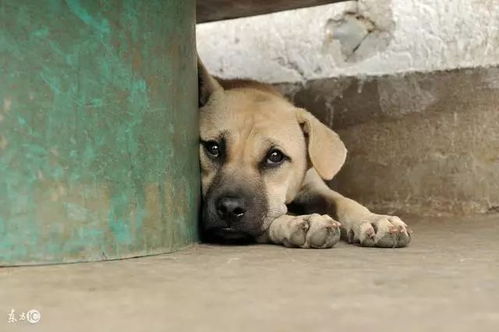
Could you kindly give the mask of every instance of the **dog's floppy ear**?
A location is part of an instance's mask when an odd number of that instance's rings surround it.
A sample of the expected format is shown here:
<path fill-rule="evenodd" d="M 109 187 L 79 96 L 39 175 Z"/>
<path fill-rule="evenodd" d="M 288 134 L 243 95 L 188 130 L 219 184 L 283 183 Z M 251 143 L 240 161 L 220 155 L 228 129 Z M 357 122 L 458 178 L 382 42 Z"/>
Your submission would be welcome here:
<path fill-rule="evenodd" d="M 222 88 L 222 87 L 213 76 L 211 76 L 203 64 L 198 55 L 197 59 L 198 79 L 198 99 L 199 107 L 204 106 L 208 101 L 211 95 L 217 90 Z"/>
<path fill-rule="evenodd" d="M 332 179 L 345 162 L 347 151 L 345 146 L 338 135 L 328 127 L 323 124 L 309 112 L 304 109 L 298 108 L 296 111 L 298 123 L 300 124 L 305 135 L 307 137 L 309 158 L 313 166 L 321 177 L 326 180 Z"/>

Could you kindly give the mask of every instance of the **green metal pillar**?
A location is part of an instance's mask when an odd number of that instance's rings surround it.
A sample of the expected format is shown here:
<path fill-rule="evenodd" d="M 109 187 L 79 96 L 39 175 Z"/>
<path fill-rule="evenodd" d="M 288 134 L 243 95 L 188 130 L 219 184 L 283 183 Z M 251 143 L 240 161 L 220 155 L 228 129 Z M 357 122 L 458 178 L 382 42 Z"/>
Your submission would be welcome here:
<path fill-rule="evenodd" d="M 0 265 L 14 265 L 105 260 L 169 252 L 188 245 L 197 239 L 197 218 L 199 195 L 197 93 L 195 46 L 195 0 L 8 0 L 0 2 Z"/>

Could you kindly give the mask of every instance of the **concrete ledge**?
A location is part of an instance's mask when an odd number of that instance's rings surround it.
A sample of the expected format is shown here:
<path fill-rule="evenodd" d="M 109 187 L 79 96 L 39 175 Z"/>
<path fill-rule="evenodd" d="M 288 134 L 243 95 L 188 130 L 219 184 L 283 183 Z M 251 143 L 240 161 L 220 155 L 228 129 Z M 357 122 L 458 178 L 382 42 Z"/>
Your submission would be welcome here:
<path fill-rule="evenodd" d="M 279 86 L 295 103 L 306 108 L 339 133 L 349 150 L 347 162 L 334 181 L 334 186 L 341 192 L 379 211 L 393 211 L 402 210 L 408 213 L 422 214 L 496 212 L 499 208 L 499 67 L 492 67 L 425 73 L 416 73 L 366 78 L 334 78 L 311 81 L 304 84 L 284 84 Z"/>
<path fill-rule="evenodd" d="M 312 80 L 346 76 L 375 76 L 411 72 L 428 72 L 458 68 L 483 67 L 499 64 L 499 1 L 475 1 L 461 0 L 445 1 L 423 0 L 358 0 L 252 17 L 197 25 L 197 40 L 198 52 L 211 73 L 221 78 L 250 78 L 269 83 L 304 82 Z"/>

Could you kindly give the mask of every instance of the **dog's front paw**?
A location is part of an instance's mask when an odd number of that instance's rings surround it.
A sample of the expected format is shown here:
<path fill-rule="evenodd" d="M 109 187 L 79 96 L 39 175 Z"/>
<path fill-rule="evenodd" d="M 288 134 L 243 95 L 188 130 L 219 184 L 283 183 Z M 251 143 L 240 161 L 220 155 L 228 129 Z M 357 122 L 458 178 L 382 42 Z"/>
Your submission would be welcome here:
<path fill-rule="evenodd" d="M 410 243 L 412 231 L 408 227 L 400 218 L 396 216 L 372 214 L 360 222 L 356 223 L 345 229 L 346 238 L 349 243 L 357 243 L 363 246 L 370 247 L 374 247 L 394 248 L 405 247 Z"/>
<path fill-rule="evenodd" d="M 312 214 L 310 215 L 301 215 L 295 217 L 289 221 L 283 235 L 282 243 L 288 247 L 315 248 L 331 248 L 340 240 L 340 228 L 341 224 L 327 215 Z"/>

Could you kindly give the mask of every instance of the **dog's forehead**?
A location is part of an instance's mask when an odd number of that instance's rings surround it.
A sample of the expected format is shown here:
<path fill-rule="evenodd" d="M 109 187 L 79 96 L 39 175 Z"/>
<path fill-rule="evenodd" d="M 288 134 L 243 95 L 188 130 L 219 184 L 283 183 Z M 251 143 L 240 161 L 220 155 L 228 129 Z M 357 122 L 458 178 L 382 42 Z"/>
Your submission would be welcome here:
<path fill-rule="evenodd" d="M 268 96 L 264 93 L 248 93 L 244 91 L 228 91 L 217 107 L 201 117 L 201 139 L 206 140 L 224 140 L 228 154 L 228 160 L 235 160 L 246 163 L 248 165 L 253 165 L 261 159 L 271 149 L 276 148 L 292 158 L 300 156 L 304 151 L 304 139 L 302 131 L 296 117 L 296 108 L 290 103 L 281 97 L 272 95 Z"/>
<path fill-rule="evenodd" d="M 243 132 L 248 129 L 259 131 L 276 130 L 276 135 L 280 131 L 287 131 L 281 129 L 285 129 L 293 126 L 296 121 L 295 109 L 293 105 L 283 98 L 277 95 L 247 88 L 225 90 L 210 107 L 202 111 L 200 115 L 202 134 L 211 135 L 217 132 Z"/>

